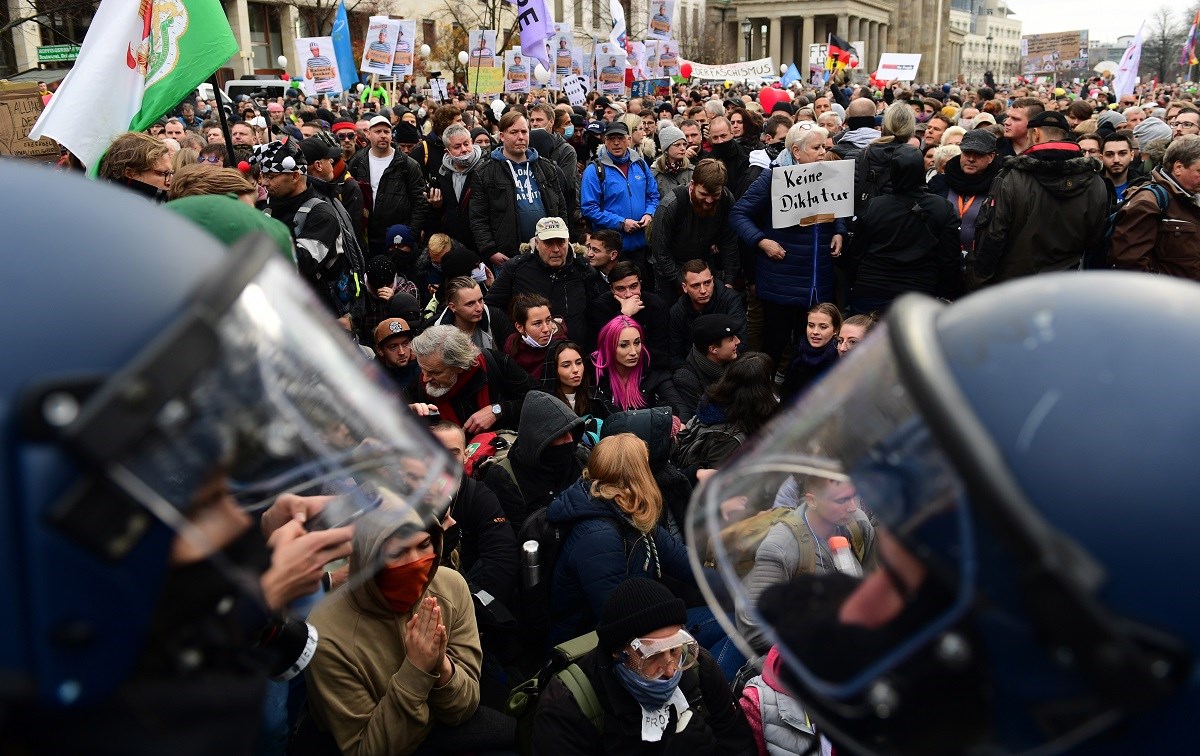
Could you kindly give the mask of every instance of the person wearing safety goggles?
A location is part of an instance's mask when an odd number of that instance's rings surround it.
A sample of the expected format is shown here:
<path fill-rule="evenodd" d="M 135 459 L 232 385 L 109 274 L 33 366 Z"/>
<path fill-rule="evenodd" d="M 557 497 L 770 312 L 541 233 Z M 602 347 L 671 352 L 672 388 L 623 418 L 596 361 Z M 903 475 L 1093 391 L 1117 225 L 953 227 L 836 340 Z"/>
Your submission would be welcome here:
<path fill-rule="evenodd" d="M 540 697 L 533 724 L 533 753 L 538 754 L 566 753 L 577 754 L 659 754 L 675 756 L 714 754 L 755 754 L 755 741 L 740 708 L 734 702 L 728 683 L 714 659 L 683 628 L 687 621 L 685 604 L 660 583 L 646 578 L 627 578 L 612 593 L 604 604 L 597 632 L 598 646 L 577 662 L 587 682 L 576 682 L 590 687 L 603 714 L 603 726 L 600 732 L 560 678 L 554 676 Z"/>
<path fill-rule="evenodd" d="M 252 235 L 229 249 L 185 219 L 110 186 L 5 163 L 0 180 L 23 188 L 0 212 L 14 245 L 31 249 L 36 240 L 19 220 L 67 197 L 79 211 L 52 246 L 43 244 L 10 268 L 12 290 L 3 299 L 5 364 L 0 376 L 0 567 L 7 576 L 0 593 L 0 752 L 97 753 L 250 753 L 257 743 L 266 676 L 288 679 L 302 671 L 314 654 L 318 636 L 289 607 L 319 588 L 325 564 L 346 555 L 355 522 L 367 514 L 383 522 L 435 521 L 459 476 L 443 449 L 389 396 L 382 376 L 319 308 L 310 291 L 266 235 Z M 86 344 L 67 350 L 45 350 L 48 335 L 87 332 Z M 86 263 L 83 250 L 106 258 L 83 278 L 65 273 Z M 423 465 L 416 484 L 396 469 L 412 459 Z M 163 239 L 188 239 L 187 248 L 164 254 Z M 404 491 L 385 509 L 375 491 Z M 352 576 L 350 585 L 375 578 L 367 568 Z"/>
<path fill-rule="evenodd" d="M 1177 536 L 1195 525 L 1189 506 L 1200 493 L 1200 473 L 1192 453 L 1200 401 L 1193 386 L 1200 359 L 1200 289 L 1193 283 L 1130 274 L 1078 273 L 1034 277 L 989 289 L 949 306 L 915 293 L 898 299 L 884 322 L 803 399 L 698 491 L 686 521 L 696 575 L 717 575 L 701 586 L 713 604 L 731 602 L 749 614 L 780 660 L 772 672 L 837 749 L 861 754 L 1160 753 L 1176 751 L 1195 740 L 1194 716 L 1200 705 L 1200 615 L 1179 590 L 1200 567 L 1196 550 L 1180 546 Z M 745 549 L 725 535 L 746 517 L 768 510 L 791 476 L 814 477 L 851 485 L 876 526 L 876 569 L 860 577 L 850 560 L 836 560 L 838 571 L 784 578 L 752 600 L 736 569 Z M 1140 337 L 1136 317 L 1149 308 L 1179 337 L 1174 349 L 1164 350 Z M 716 570 L 704 571 L 699 557 L 710 547 Z M 749 639 L 729 628 L 731 637 L 750 653 Z"/>

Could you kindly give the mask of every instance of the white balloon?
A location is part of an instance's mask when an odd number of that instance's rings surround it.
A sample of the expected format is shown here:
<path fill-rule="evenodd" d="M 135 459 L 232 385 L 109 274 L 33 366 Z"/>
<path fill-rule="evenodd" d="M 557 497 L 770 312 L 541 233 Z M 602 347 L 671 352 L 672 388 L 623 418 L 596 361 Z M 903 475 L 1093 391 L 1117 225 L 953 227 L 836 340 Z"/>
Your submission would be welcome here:
<path fill-rule="evenodd" d="M 283 55 L 279 55 L 277 59 L 278 65 L 282 68 L 286 68 L 288 61 L 287 57 Z"/>
<path fill-rule="evenodd" d="M 467 51 L 460 51 L 457 56 L 460 64 L 465 65 L 469 62 L 469 55 Z"/>
<path fill-rule="evenodd" d="M 550 78 L 550 72 L 539 62 L 535 68 L 534 75 L 536 79 L 540 84 L 544 84 L 548 82 Z"/>
<path fill-rule="evenodd" d="M 781 64 L 780 69 L 780 74 L 782 75 L 787 73 L 788 67 L 785 65 Z"/>
<path fill-rule="evenodd" d="M 356 91 L 360 92 L 360 93 L 366 89 L 365 84 L 361 83 L 359 83 L 356 88 Z"/>
<path fill-rule="evenodd" d="M 428 57 L 431 52 L 431 47 L 427 44 L 423 44 L 420 49 L 420 54 L 421 52 L 422 57 Z"/>

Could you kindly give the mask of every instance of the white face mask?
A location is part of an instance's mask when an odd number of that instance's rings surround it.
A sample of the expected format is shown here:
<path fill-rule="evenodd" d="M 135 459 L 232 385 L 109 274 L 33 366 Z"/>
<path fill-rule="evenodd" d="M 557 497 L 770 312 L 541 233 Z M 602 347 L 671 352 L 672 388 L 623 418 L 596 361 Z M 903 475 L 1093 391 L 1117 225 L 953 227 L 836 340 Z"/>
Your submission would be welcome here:
<path fill-rule="evenodd" d="M 417 114 L 418 118 L 423 118 L 425 117 L 427 113 L 426 109 L 423 107 L 418 109 Z"/>

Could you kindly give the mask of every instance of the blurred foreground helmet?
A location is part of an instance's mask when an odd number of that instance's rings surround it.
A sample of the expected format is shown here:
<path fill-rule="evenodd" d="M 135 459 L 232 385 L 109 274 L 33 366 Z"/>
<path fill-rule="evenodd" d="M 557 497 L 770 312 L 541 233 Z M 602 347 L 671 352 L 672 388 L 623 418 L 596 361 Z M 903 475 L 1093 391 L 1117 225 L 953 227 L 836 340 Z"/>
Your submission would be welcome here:
<path fill-rule="evenodd" d="M 210 662 L 176 648 L 178 658 L 154 659 L 148 642 L 168 621 L 230 611 L 229 605 L 193 604 L 211 598 L 189 590 L 171 591 L 181 573 L 194 574 L 196 559 L 215 564 L 225 583 L 256 599 L 261 560 L 235 560 L 209 528 L 223 511 L 236 513 L 241 532 L 282 493 L 334 496 L 324 514 L 331 528 L 369 515 L 373 523 L 437 518 L 458 477 L 440 446 L 395 404 L 381 378 L 322 310 L 264 235 L 229 250 L 188 222 L 119 188 L 6 162 L 0 165 L 0 184 L 14 188 L 0 210 L 5 236 L 5 293 L 0 299 L 3 360 L 0 375 L 0 705 L 17 700 L 56 705 L 95 704 L 136 673 L 170 677 Z M 51 236 L 33 220 L 64 206 L 66 214 Z"/>
<path fill-rule="evenodd" d="M 1174 279 L 1132 274 L 1099 273 L 1039 276 L 987 290 L 948 307 L 916 295 L 900 299 L 882 325 L 824 381 L 699 491 L 687 518 L 694 565 L 711 600 L 739 619 L 724 623 L 748 654 L 777 646 L 782 680 L 832 741 L 849 751 L 868 753 L 1164 753 L 1195 740 L 1193 720 L 1200 706 L 1195 652 L 1200 644 L 1200 620 L 1193 584 L 1200 567 L 1195 502 L 1200 499 L 1200 390 L 1200 286 Z M 753 603 L 739 574 L 740 565 L 765 557 L 755 540 L 730 537 L 747 518 L 789 503 L 782 492 L 808 489 L 821 480 L 850 484 L 877 527 L 876 569 L 861 579 L 839 573 L 783 575 Z"/>

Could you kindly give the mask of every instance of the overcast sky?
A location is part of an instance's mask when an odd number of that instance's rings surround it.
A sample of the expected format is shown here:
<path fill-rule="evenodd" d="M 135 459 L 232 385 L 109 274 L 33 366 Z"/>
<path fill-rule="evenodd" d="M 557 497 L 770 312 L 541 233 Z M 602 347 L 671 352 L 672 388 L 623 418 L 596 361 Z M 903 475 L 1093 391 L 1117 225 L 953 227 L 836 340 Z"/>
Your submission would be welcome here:
<path fill-rule="evenodd" d="M 1181 16 L 1187 6 L 1191 5 L 1190 0 L 1147 0 L 1143 2 L 1131 2 L 1123 0 L 1008 0 L 1009 7 L 1022 22 L 1022 34 L 1035 34 L 1088 28 L 1090 40 L 1099 40 L 1105 42 L 1115 42 L 1119 36 L 1135 34 L 1143 19 L 1149 24 L 1151 15 L 1161 6 L 1169 6 L 1175 15 Z M 1083 21 L 1085 8 L 1088 21 Z M 1144 14 L 1144 19 L 1139 16 L 1139 11 Z"/>

